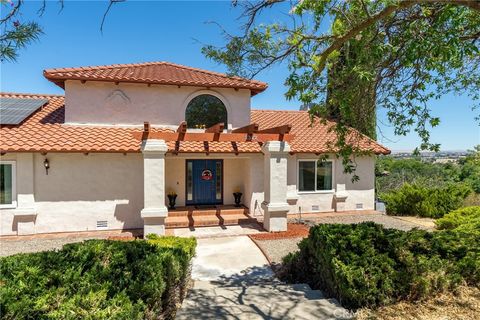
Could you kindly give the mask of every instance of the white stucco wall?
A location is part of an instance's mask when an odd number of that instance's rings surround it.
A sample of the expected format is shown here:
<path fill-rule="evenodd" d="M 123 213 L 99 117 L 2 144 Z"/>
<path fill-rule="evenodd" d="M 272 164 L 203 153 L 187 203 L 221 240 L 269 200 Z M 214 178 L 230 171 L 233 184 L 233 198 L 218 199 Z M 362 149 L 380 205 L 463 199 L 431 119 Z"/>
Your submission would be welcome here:
<path fill-rule="evenodd" d="M 208 90 L 206 88 L 185 86 L 169 86 L 138 84 L 120 83 L 116 86 L 114 83 L 89 81 L 82 83 L 76 80 L 67 80 L 65 84 L 65 119 L 66 123 L 93 124 L 143 125 L 144 121 L 148 121 L 153 125 L 169 125 L 175 128 L 185 119 L 185 109 L 191 99 L 200 94 L 211 94 L 216 96 L 225 103 L 228 115 L 228 122 L 234 128 L 250 124 L 250 90 L 242 89 L 236 90 L 232 88 L 212 88 Z"/>
<path fill-rule="evenodd" d="M 113 154 L 49 153 L 45 156 L 37 153 L 8 153 L 0 159 L 17 161 L 17 190 L 18 208 L 35 208 L 36 212 L 34 233 L 96 230 L 97 221 L 108 221 L 108 229 L 120 229 L 143 228 L 143 221 L 139 213 L 144 208 L 143 154 Z M 250 215 L 257 216 L 264 214 L 260 204 L 264 201 L 264 158 L 262 154 L 241 154 L 237 156 L 230 154 L 183 154 L 177 155 L 167 154 L 165 158 L 165 192 L 175 191 L 178 195 L 177 205 L 181 206 L 185 205 L 185 159 L 224 159 L 224 204 L 234 204 L 233 193 L 237 187 L 244 193 L 242 201 L 250 210 Z M 345 210 L 355 210 L 357 204 L 362 204 L 364 210 L 374 210 L 374 157 L 361 157 L 356 159 L 360 181 L 351 183 L 351 175 L 344 174 L 341 159 L 334 159 L 334 187 L 344 184 L 347 195 Z M 291 214 L 314 212 L 330 212 L 335 210 L 334 192 L 318 193 L 302 193 L 297 191 L 298 159 L 319 159 L 313 154 L 288 155 L 287 186 Z M 18 220 L 23 218 L 13 216 L 19 209 L 0 209 L 0 235 L 17 235 Z M 51 167 L 47 176 L 43 164 L 45 157 L 49 159 Z"/>
<path fill-rule="evenodd" d="M 48 153 L 46 157 L 50 163 L 49 175 L 46 175 L 43 163 L 45 156 L 38 154 L 33 154 L 33 176 L 28 177 L 25 173 L 19 170 L 26 154 L 6 154 L 1 160 L 17 160 L 17 189 L 20 194 L 33 181 L 35 205 L 37 213 L 34 229 L 35 233 L 96 230 L 97 221 L 107 220 L 109 229 L 120 229 L 143 228 L 143 221 L 140 217 L 140 211 L 143 207 L 143 160 L 141 154 L 96 154 Z M 12 235 L 17 233 L 17 217 L 14 217 L 15 210 L 9 209 L 0 209 L 1 220 L 0 235 Z"/>
<path fill-rule="evenodd" d="M 298 197 L 298 201 L 288 201 L 291 205 L 290 213 L 296 213 L 301 212 L 305 213 L 312 212 L 327 212 L 335 210 L 335 202 L 334 195 L 341 184 L 345 185 L 345 190 L 348 196 L 345 202 L 345 210 L 356 210 L 357 204 L 362 204 L 364 210 L 374 210 L 374 176 L 375 157 L 359 157 L 355 159 L 357 166 L 357 174 L 361 179 L 354 183 L 351 181 L 352 175 L 343 173 L 343 167 L 341 159 L 337 159 L 332 155 L 329 156 L 329 160 L 333 160 L 333 164 L 334 175 L 333 182 L 334 192 L 299 192 L 297 187 L 298 179 L 298 160 L 303 159 L 314 160 L 320 157 L 314 154 L 295 154 L 289 156 L 288 171 L 288 195 Z"/>

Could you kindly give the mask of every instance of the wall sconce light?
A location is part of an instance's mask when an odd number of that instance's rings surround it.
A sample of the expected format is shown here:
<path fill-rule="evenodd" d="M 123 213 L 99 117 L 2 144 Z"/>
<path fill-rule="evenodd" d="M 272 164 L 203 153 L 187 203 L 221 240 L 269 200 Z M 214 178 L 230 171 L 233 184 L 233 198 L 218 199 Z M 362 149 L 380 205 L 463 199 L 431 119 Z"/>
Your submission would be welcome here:
<path fill-rule="evenodd" d="M 46 157 L 43 163 L 46 171 L 46 175 L 48 175 L 48 171 L 50 167 L 50 164 L 48 159 Z"/>

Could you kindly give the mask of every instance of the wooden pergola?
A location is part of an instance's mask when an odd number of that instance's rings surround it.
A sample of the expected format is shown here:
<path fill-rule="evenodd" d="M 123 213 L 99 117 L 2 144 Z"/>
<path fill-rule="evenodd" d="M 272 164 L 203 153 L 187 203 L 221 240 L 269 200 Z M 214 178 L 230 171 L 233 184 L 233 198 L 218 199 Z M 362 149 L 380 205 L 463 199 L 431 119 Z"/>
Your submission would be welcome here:
<path fill-rule="evenodd" d="M 187 125 L 186 121 L 182 121 L 175 132 L 158 132 L 152 131 L 149 122 L 144 122 L 144 129 L 141 135 L 141 140 L 154 139 L 161 139 L 167 141 L 173 141 L 177 142 L 186 141 L 209 142 L 219 141 L 222 142 L 259 142 L 263 143 L 269 141 L 284 141 L 289 142 L 293 139 L 293 135 L 290 133 L 291 125 L 285 125 L 259 130 L 259 126 L 255 123 L 239 128 L 232 130 L 231 133 L 223 133 L 225 127 L 224 123 L 218 123 L 210 127 L 205 129 L 205 132 L 187 132 Z"/>

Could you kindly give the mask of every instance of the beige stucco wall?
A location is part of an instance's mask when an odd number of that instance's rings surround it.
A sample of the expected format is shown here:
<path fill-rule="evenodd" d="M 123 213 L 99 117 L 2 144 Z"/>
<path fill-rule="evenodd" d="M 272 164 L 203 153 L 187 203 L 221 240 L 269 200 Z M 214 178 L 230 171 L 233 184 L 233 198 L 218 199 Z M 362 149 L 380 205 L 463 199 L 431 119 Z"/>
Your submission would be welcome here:
<path fill-rule="evenodd" d="M 97 221 L 107 220 L 109 229 L 119 229 L 142 228 L 144 223 L 140 217 L 140 211 L 143 207 L 143 162 L 141 154 L 96 154 L 48 153 L 46 157 L 50 163 L 49 175 L 46 175 L 43 163 L 45 156 L 38 154 L 33 154 L 33 176 L 29 176 L 21 169 L 26 154 L 7 154 L 2 159 L 15 160 L 17 164 L 17 189 L 19 194 L 24 190 L 28 191 L 29 185 L 33 183 L 36 214 L 34 233 L 96 230 Z M 17 222 L 14 216 L 16 210 L 2 209 L 0 213 L 1 218 L 0 235 L 17 234 Z"/>
<path fill-rule="evenodd" d="M 96 124 L 143 125 L 144 121 L 148 121 L 153 125 L 169 125 L 176 128 L 185 118 L 185 109 L 191 99 L 200 94 L 211 94 L 216 96 L 224 102 L 228 113 L 228 122 L 234 128 L 250 124 L 250 90 L 242 89 L 236 90 L 232 88 L 212 88 L 208 90 L 200 87 L 179 86 L 169 86 L 138 84 L 119 83 L 117 86 L 113 83 L 89 81 L 82 83 L 76 80 L 67 80 L 65 84 L 65 102 L 66 106 L 65 119 L 66 123 Z"/>
<path fill-rule="evenodd" d="M 9 153 L 1 157 L 2 160 L 15 160 L 17 167 L 17 196 L 19 208 L 35 207 L 37 213 L 34 229 L 34 233 L 96 230 L 97 221 L 107 220 L 109 229 L 119 229 L 142 228 L 144 223 L 139 214 L 143 207 L 143 154 L 113 154 L 49 153 L 45 156 L 37 153 Z M 261 204 L 264 200 L 264 159 L 262 154 L 241 154 L 237 156 L 230 154 L 183 154 L 177 155 L 167 154 L 165 159 L 165 188 L 167 192 L 174 191 L 178 194 L 177 205 L 181 206 L 185 204 L 185 159 L 224 159 L 224 204 L 234 204 L 233 193 L 237 187 L 244 193 L 242 201 L 249 209 L 253 216 L 263 215 Z M 374 157 L 361 157 L 356 159 L 359 182 L 351 183 L 351 175 L 344 174 L 341 159 L 334 159 L 334 186 L 345 184 L 345 190 L 348 195 L 345 204 L 345 210 L 355 210 L 358 203 L 363 204 L 363 209 L 370 210 L 374 208 Z M 334 192 L 318 193 L 301 193 L 297 191 L 297 183 L 298 159 L 318 159 L 314 154 L 288 155 L 287 187 L 291 214 L 313 212 L 326 212 L 335 210 Z M 13 217 L 17 209 L 0 209 L 0 235 L 12 235 L 17 233 L 17 224 L 19 217 Z M 47 176 L 43 165 L 45 157 L 49 159 L 51 168 Z"/>

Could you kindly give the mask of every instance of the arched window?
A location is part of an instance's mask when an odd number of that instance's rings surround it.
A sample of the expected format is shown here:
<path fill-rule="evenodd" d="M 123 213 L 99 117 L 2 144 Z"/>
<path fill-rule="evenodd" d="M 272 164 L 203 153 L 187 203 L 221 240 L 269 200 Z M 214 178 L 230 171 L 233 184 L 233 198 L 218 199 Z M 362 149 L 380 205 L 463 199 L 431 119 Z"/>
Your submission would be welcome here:
<path fill-rule="evenodd" d="M 225 106 L 222 101 L 218 98 L 212 95 L 207 94 L 203 94 L 197 96 L 190 101 L 186 109 L 185 114 L 185 119 L 189 128 L 207 128 L 218 123 L 223 122 L 227 127 L 227 111 Z"/>

